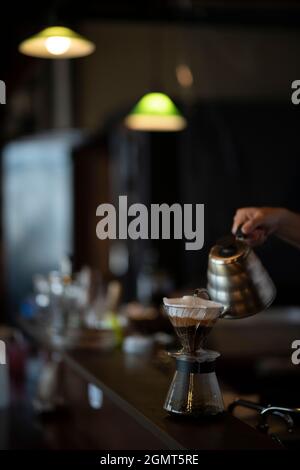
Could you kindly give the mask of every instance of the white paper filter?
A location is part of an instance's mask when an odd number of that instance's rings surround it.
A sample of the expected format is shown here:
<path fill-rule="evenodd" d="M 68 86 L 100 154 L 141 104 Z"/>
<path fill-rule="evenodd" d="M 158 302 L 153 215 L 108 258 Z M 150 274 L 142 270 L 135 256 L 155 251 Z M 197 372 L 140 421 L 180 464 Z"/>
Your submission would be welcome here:
<path fill-rule="evenodd" d="M 191 319 L 198 321 L 204 320 L 213 321 L 217 319 L 224 311 L 225 307 L 221 304 L 195 296 L 182 296 L 184 297 L 171 299 L 167 298 L 163 298 L 163 302 L 167 312 L 170 317 L 184 318 Z"/>

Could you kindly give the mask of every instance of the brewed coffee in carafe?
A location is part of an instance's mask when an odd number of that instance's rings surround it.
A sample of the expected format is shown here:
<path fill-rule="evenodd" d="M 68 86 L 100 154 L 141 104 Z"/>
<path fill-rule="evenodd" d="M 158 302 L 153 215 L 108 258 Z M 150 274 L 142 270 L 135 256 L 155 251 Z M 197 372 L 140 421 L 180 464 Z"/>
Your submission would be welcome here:
<path fill-rule="evenodd" d="M 217 320 L 225 312 L 225 307 L 220 304 L 195 295 L 174 299 L 164 298 L 164 306 L 170 320 L 181 343 L 182 347 L 180 351 L 171 354 L 176 360 L 176 371 L 165 402 L 164 408 L 171 414 L 195 416 L 204 415 L 216 415 L 224 410 L 223 402 L 215 372 L 215 363 L 220 353 L 203 349 L 205 339 Z"/>

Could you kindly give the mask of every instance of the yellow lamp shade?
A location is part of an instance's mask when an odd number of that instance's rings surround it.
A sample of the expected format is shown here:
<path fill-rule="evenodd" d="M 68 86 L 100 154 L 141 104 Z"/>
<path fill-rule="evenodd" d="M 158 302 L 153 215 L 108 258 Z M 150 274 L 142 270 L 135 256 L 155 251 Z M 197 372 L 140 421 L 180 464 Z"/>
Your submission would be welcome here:
<path fill-rule="evenodd" d="M 160 93 L 148 93 L 141 98 L 129 114 L 125 119 L 125 125 L 132 130 L 147 131 L 179 131 L 185 128 L 187 124 L 185 119 L 173 102 L 166 94 Z"/>
<path fill-rule="evenodd" d="M 53 27 L 48 27 L 37 34 L 23 41 L 19 46 L 19 51 L 26 55 L 35 57 L 53 59 L 61 59 L 81 57 L 91 54 L 95 49 L 95 45 L 90 41 L 68 28 L 59 26 L 55 26 Z"/>

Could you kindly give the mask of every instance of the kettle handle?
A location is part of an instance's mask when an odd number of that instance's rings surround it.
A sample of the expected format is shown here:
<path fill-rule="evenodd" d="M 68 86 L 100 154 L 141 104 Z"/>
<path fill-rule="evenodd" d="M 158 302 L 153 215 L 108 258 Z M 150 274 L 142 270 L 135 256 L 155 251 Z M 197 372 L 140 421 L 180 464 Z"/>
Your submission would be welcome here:
<path fill-rule="evenodd" d="M 244 234 L 242 230 L 243 224 L 240 224 L 237 229 L 235 235 L 236 239 L 239 240 L 243 241 L 247 239 L 247 235 Z"/>
<path fill-rule="evenodd" d="M 241 241 L 245 241 L 249 240 L 250 237 L 248 235 L 244 234 L 242 230 L 243 224 L 240 224 L 237 229 L 235 235 L 236 240 Z M 256 231 L 257 230 L 259 229 L 262 230 L 264 232 L 266 232 L 263 228 L 257 227 Z"/>

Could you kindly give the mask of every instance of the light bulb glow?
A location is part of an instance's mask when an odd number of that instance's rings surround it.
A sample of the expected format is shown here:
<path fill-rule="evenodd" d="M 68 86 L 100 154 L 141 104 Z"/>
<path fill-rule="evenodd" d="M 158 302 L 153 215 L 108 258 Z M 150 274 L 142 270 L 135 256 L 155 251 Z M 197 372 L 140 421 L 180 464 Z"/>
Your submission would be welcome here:
<path fill-rule="evenodd" d="M 58 36 L 54 36 L 46 39 L 45 44 L 45 46 L 49 53 L 50 53 L 54 55 L 61 55 L 65 53 L 69 50 L 71 43 L 71 42 L 70 38 Z"/>
<path fill-rule="evenodd" d="M 170 98 L 166 94 L 160 93 L 148 93 L 141 98 L 129 114 L 125 119 L 125 123 L 127 127 L 134 130 L 147 131 L 178 131 L 184 129 L 187 124 L 185 119 Z"/>
<path fill-rule="evenodd" d="M 61 26 L 51 26 L 28 38 L 21 42 L 19 46 L 19 51 L 24 54 L 29 56 L 50 59 L 66 59 L 86 56 L 92 53 L 95 49 L 95 45 L 90 41 L 69 28 Z"/>
<path fill-rule="evenodd" d="M 184 88 L 190 88 L 193 84 L 194 80 L 193 75 L 191 69 L 188 65 L 184 64 L 181 64 L 176 67 L 176 75 L 178 83 Z"/>

